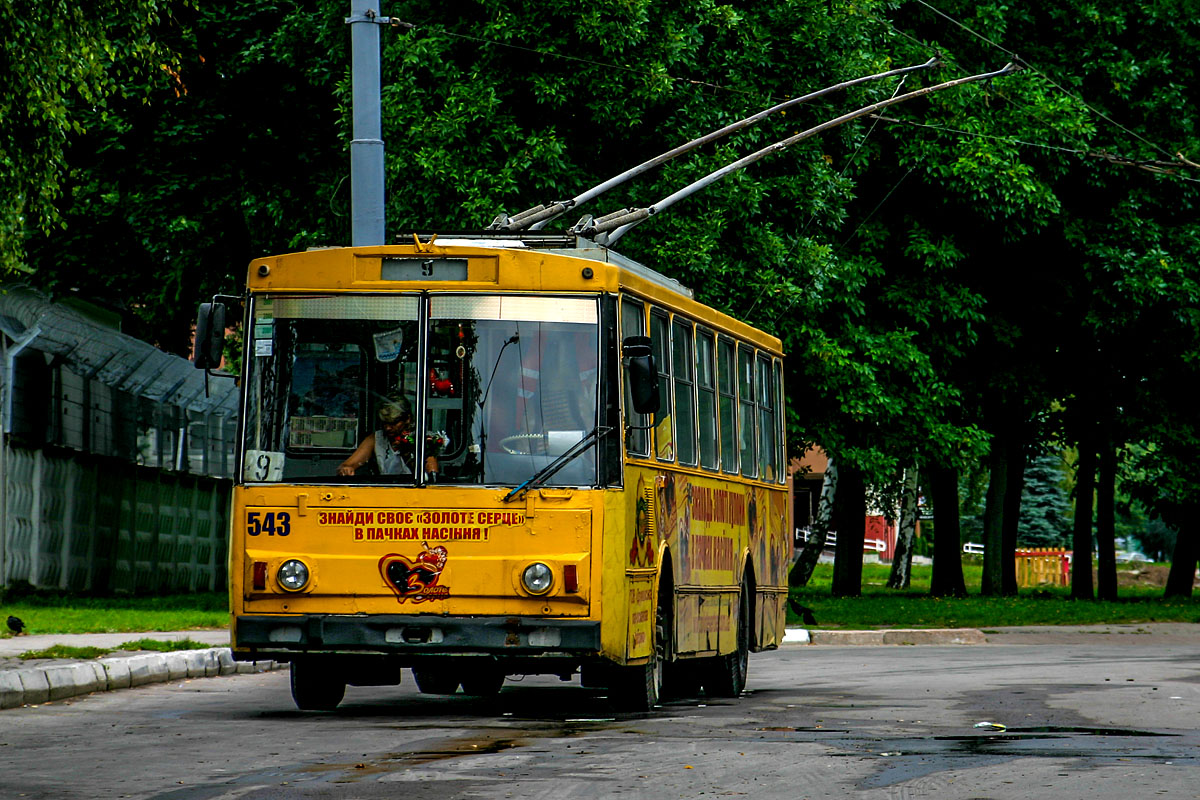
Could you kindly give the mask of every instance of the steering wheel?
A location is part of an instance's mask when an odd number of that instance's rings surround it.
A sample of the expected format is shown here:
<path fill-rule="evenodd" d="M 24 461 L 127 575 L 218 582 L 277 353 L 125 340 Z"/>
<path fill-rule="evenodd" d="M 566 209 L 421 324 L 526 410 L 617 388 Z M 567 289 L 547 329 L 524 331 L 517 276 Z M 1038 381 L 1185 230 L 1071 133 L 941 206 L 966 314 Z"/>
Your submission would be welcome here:
<path fill-rule="evenodd" d="M 534 455 L 536 450 L 544 450 L 544 434 L 523 433 L 507 436 L 500 440 L 500 446 L 506 453 L 514 455 Z"/>

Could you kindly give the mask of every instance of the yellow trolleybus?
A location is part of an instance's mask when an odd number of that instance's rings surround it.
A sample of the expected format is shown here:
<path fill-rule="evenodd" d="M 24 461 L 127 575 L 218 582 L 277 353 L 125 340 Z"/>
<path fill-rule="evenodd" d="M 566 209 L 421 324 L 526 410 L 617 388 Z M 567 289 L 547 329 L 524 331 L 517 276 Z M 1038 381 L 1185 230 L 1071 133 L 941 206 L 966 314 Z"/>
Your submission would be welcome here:
<path fill-rule="evenodd" d="M 614 705 L 645 711 L 667 693 L 737 696 L 745 685 L 748 653 L 776 647 L 782 638 L 791 524 L 784 472 L 781 345 L 777 339 L 698 303 L 687 288 L 609 249 L 569 236 L 528 233 L 446 237 L 415 234 L 410 244 L 314 250 L 258 259 L 249 266 L 242 387 L 241 443 L 229 548 L 233 651 L 235 659 L 290 661 L 293 698 L 300 709 L 333 709 L 348 685 L 396 685 L 407 667 L 421 692 L 493 695 L 509 675 L 554 674 L 608 690 Z M 197 366 L 208 366 L 220 348 L 225 303 L 201 307 Z"/>

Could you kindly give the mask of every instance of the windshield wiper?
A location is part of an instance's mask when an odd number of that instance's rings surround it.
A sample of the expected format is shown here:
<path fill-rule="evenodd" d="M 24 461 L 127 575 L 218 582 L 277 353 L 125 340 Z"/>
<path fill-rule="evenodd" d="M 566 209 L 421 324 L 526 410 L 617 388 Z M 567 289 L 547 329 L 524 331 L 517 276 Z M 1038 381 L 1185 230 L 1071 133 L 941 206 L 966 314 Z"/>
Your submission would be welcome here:
<path fill-rule="evenodd" d="M 565 452 L 552 462 L 541 469 L 506 495 L 501 502 L 506 502 L 523 497 L 530 489 L 534 488 L 556 473 L 568 463 L 584 452 L 589 446 L 612 431 L 613 427 L 597 426 Z"/>

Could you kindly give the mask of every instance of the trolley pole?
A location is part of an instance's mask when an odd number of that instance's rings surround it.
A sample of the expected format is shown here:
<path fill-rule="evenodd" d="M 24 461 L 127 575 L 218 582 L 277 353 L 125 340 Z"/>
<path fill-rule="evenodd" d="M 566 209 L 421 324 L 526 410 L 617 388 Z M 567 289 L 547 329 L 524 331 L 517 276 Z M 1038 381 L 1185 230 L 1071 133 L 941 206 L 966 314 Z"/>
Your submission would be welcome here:
<path fill-rule="evenodd" d="M 382 139 L 381 110 L 380 43 L 379 26 L 388 23 L 373 6 L 379 0 L 351 0 L 351 16 L 345 21 L 351 26 L 352 68 L 352 103 L 353 125 L 351 147 L 351 245 L 356 246 L 385 244 L 384 144 Z"/>

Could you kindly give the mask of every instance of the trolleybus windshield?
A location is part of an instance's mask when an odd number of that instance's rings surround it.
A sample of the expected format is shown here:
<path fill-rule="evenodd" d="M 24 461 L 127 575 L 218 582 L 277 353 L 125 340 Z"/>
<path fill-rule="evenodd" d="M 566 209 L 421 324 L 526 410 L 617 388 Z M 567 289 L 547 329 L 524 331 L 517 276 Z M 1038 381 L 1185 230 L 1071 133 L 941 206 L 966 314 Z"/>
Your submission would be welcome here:
<path fill-rule="evenodd" d="M 383 294 L 377 295 L 262 295 L 252 301 L 245 404 L 245 428 L 242 478 L 248 482 L 434 483 L 517 486 L 560 457 L 598 426 L 598 298 L 463 294 Z M 551 486 L 589 486 L 597 484 L 597 460 L 594 449 L 570 461 L 545 481 Z M 377 440 L 370 457 L 352 476 L 338 475 L 338 469 L 367 439 Z M 411 424 L 384 436 L 380 408 L 411 414 Z"/>

